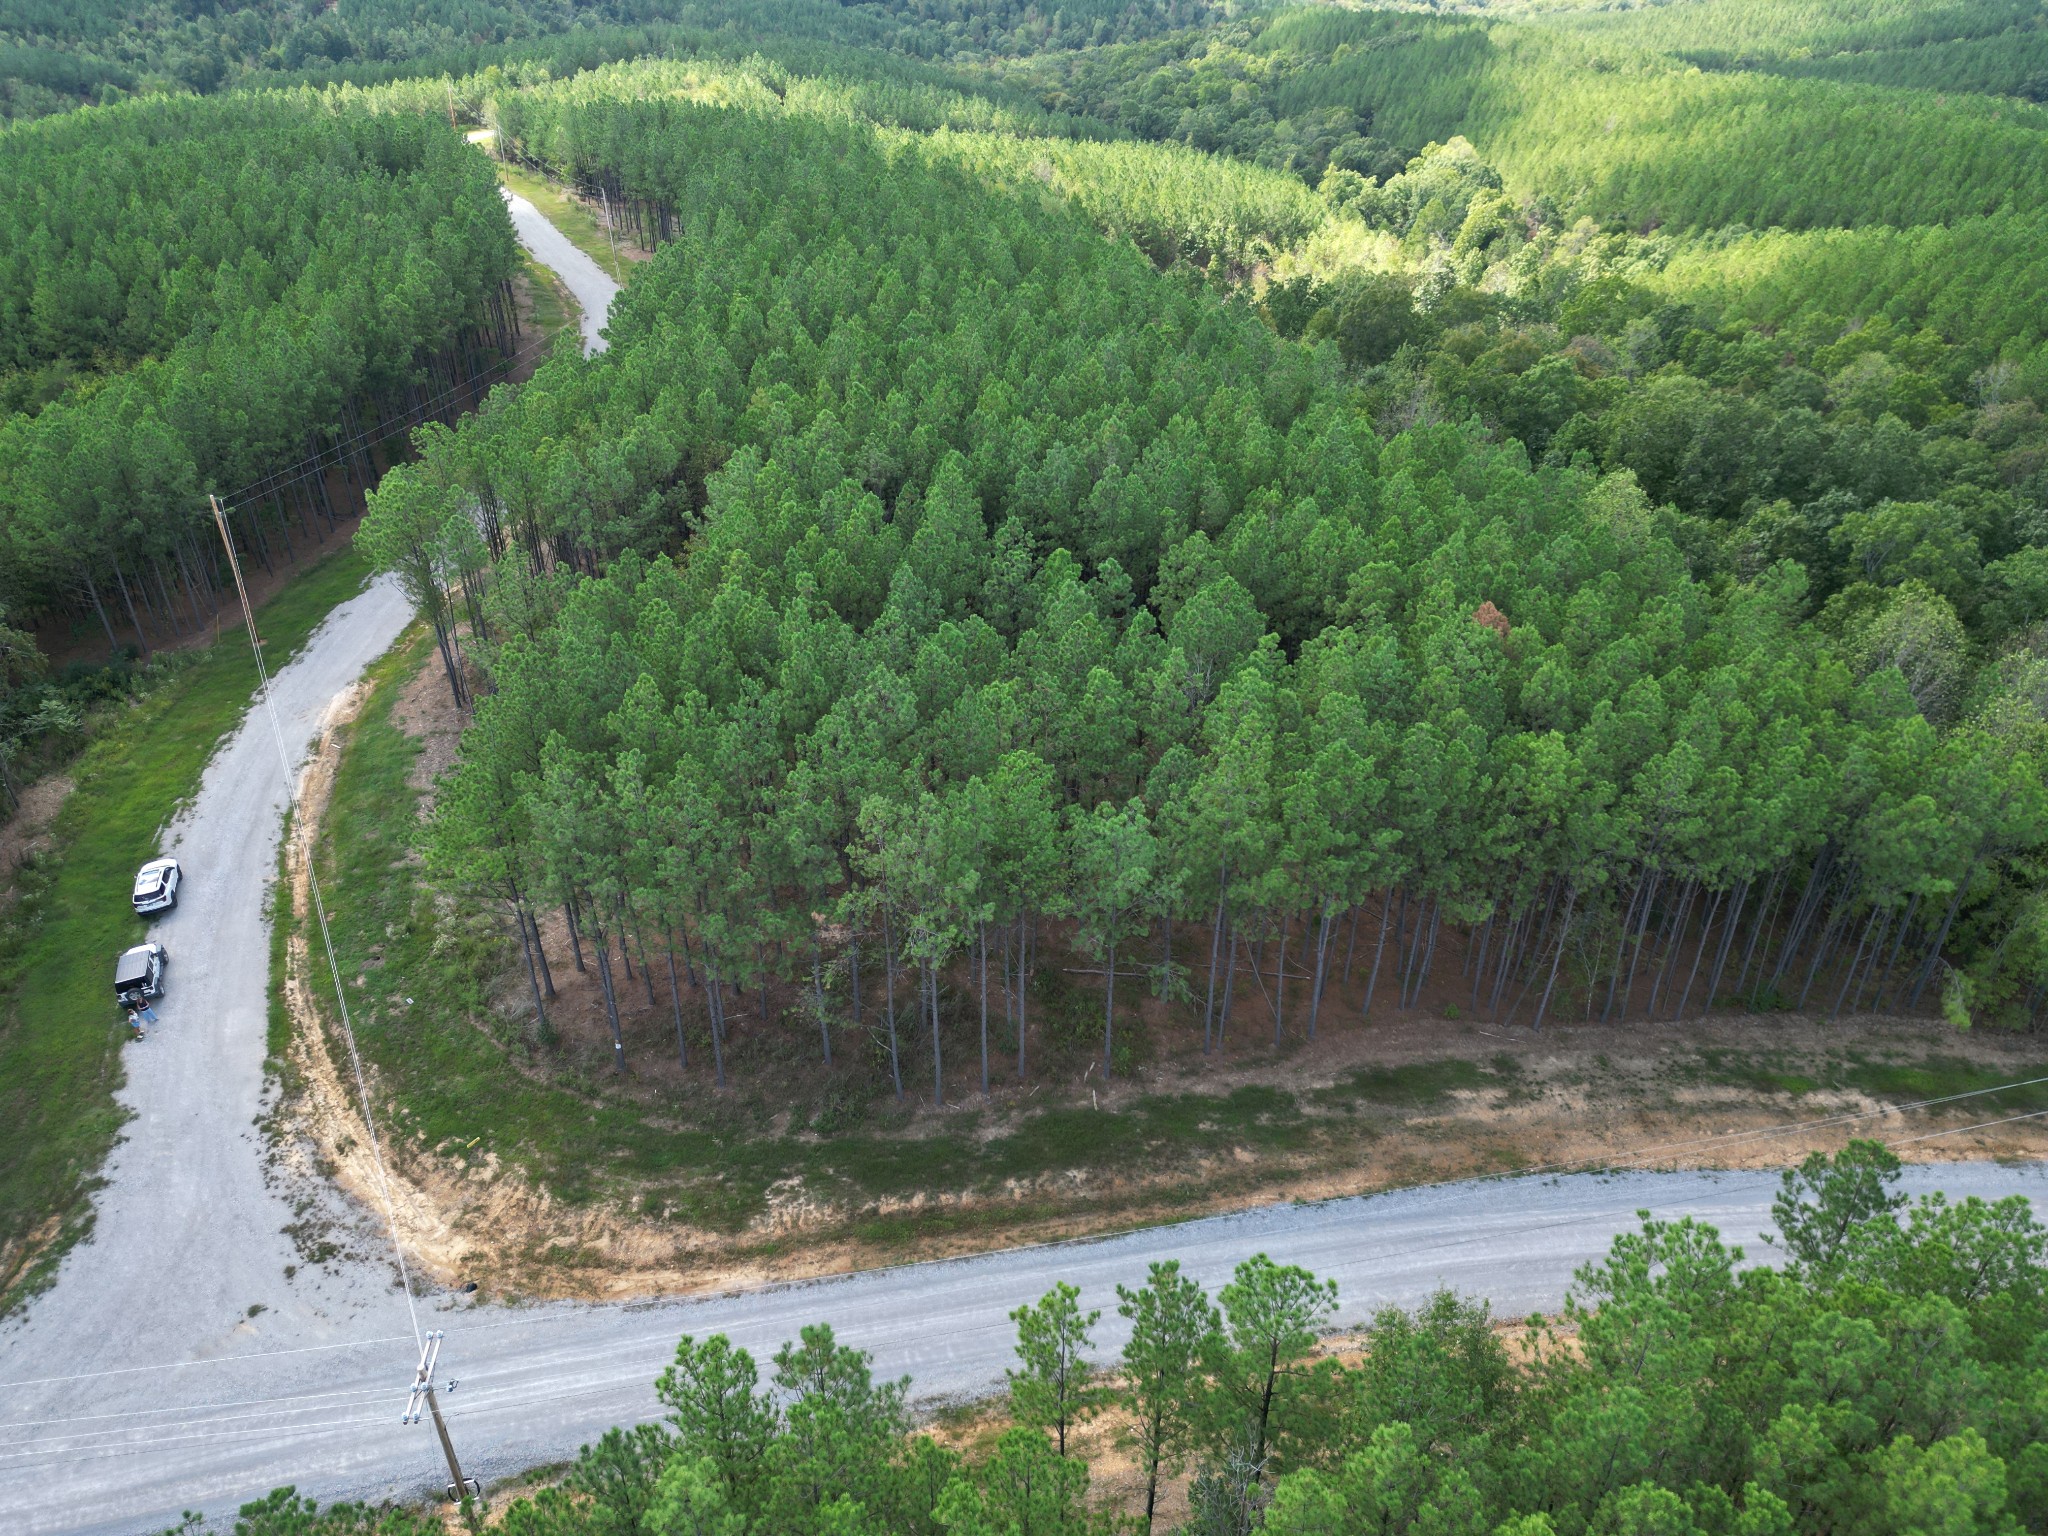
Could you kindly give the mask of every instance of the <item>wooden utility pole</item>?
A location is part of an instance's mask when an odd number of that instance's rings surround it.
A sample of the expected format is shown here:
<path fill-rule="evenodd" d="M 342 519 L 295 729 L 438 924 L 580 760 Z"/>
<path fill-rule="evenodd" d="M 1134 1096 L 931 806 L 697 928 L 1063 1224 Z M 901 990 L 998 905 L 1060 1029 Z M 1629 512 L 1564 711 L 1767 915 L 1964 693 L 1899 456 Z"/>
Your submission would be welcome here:
<path fill-rule="evenodd" d="M 443 1336 L 442 1331 L 436 1330 L 426 1334 L 422 1343 L 421 1354 L 402 1422 L 418 1424 L 423 1406 L 433 1422 L 451 1479 L 448 1490 L 450 1500 L 458 1503 L 465 1522 L 473 1532 L 482 1530 L 478 1506 L 481 1501 L 480 1484 L 464 1476 L 439 1407 L 433 1379 Z"/>
<path fill-rule="evenodd" d="M 252 644 L 260 646 L 262 642 L 254 627 L 254 610 L 246 590 L 241 569 L 222 506 L 217 496 L 210 494 L 208 498 L 227 553 L 233 577 L 244 612 L 248 620 Z"/>

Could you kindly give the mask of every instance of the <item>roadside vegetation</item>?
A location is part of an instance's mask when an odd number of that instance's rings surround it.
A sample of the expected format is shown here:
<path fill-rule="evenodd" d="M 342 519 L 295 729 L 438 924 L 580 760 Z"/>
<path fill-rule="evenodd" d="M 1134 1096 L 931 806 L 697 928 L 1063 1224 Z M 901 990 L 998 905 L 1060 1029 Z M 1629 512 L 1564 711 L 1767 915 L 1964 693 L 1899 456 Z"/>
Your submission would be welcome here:
<path fill-rule="evenodd" d="M 1414 1312 L 1386 1309 L 1358 1339 L 1323 1339 L 1340 1297 L 1306 1270 L 1252 1257 L 1213 1296 L 1170 1261 L 1100 1297 L 1063 1284 L 1013 1313 L 1018 1342 L 1005 1413 L 913 1430 L 910 1379 L 876 1381 L 870 1357 L 816 1324 L 761 1364 L 722 1335 L 683 1338 L 657 1385 L 662 1418 L 607 1433 L 547 1488 L 515 1497 L 495 1517 L 517 1536 L 906 1536 L 1095 1536 L 1117 1531 L 1337 1536 L 2016 1536 L 2048 1522 L 2048 1451 L 2039 1414 L 2048 1383 L 2034 1343 L 2048 1318 L 2048 1238 L 2023 1195 L 1990 1204 L 1896 1193 L 1897 1163 L 1879 1143 L 1859 1142 L 1786 1174 L 1775 1208 L 1774 1269 L 1751 1267 L 1705 1223 L 1649 1221 L 1579 1272 L 1560 1312 L 1505 1331 L 1483 1302 L 1442 1293 Z M 439 1536 L 438 1514 L 310 1504 L 284 1489 L 242 1509 L 236 1536 Z M 1130 1327 L 1113 1363 L 1094 1345 L 1112 1306 Z"/>
<path fill-rule="evenodd" d="M 840 1264 L 1196 1215 L 1249 1198 L 1324 1194 L 1547 1165 L 1628 1166 L 1640 1145 L 1749 1133 L 1699 1158 L 1766 1163 L 1806 1145 L 1800 1135 L 1757 1137 L 1759 1129 L 1858 1113 L 1964 1095 L 1909 1118 L 1916 1131 L 1960 1126 L 2048 1106 L 2048 1087 L 2001 1088 L 2048 1075 L 2034 1042 L 1997 1035 L 1953 1042 L 1927 1023 L 1845 1032 L 1748 1013 L 1667 1038 L 1567 1025 L 1539 1036 L 1380 1003 L 1369 1026 L 1274 1046 L 1264 1004 L 1241 1004 L 1248 1026 L 1204 1054 L 1199 1009 L 1149 998 L 1123 1021 L 1136 1053 L 1124 1077 L 1106 1082 L 1099 1071 L 1100 984 L 1060 963 L 1038 969 L 1028 995 L 1028 1078 L 1016 1077 L 1011 1040 L 986 1102 L 967 1083 L 945 1111 L 931 1105 L 929 1037 L 899 1040 L 907 1101 L 893 1096 L 884 1018 L 834 1019 L 834 1067 L 818 1061 L 802 976 L 734 1000 L 722 1044 L 726 1089 L 706 1092 L 712 1023 L 702 990 L 677 971 L 690 1069 L 677 1062 L 675 1004 L 661 960 L 650 977 L 613 955 L 622 1040 L 633 1071 L 619 1075 L 594 956 L 578 971 L 559 913 L 544 926 L 553 961 L 541 1015 L 509 914 L 438 896 L 420 865 L 433 789 L 420 763 L 431 742 L 416 714 L 454 725 L 431 636 L 421 632 L 372 668 L 364 710 L 343 730 L 317 852 L 359 1041 L 374 1064 L 400 1169 L 453 1209 L 477 1192 L 537 1185 L 557 1203 L 546 1213 L 496 1214 L 470 1235 L 462 1273 L 504 1293 L 600 1290 L 620 1260 L 575 1234 L 630 1228 L 665 1273 L 815 1267 L 830 1244 Z M 979 1030 L 975 967 L 959 961 L 940 974 L 941 1047 L 948 1058 L 975 1063 Z M 1355 1015 L 1367 975 L 1332 976 L 1331 1012 Z M 1049 924 L 1041 942 L 1065 955 L 1067 930 Z M 322 967 L 311 992 L 330 1016 Z"/>
<path fill-rule="evenodd" d="M 109 990 L 112 960 L 145 932 L 125 900 L 136 868 L 157 852 L 162 831 L 197 788 L 203 767 L 249 706 L 257 678 L 244 633 L 236 626 L 211 648 L 179 656 L 150 692 L 131 703 L 96 737 L 71 771 L 76 785 L 55 822 L 51 845 L 17 871 L 15 900 L 0 915 L 0 1302 L 11 1307 L 49 1278 L 60 1255 L 89 1230 L 96 1173 L 118 1135 L 123 1115 L 112 1097 L 123 1080 L 122 1019 Z M 369 571 L 361 556 L 344 550 L 312 566 L 258 613 L 270 666 L 282 666 L 336 605 L 361 590 Z"/>
<path fill-rule="evenodd" d="M 500 181 L 512 191 L 527 198 L 559 231 L 617 282 L 623 283 L 628 273 L 628 263 L 602 223 L 602 215 L 562 186 L 512 164 L 499 162 L 497 170 Z"/>

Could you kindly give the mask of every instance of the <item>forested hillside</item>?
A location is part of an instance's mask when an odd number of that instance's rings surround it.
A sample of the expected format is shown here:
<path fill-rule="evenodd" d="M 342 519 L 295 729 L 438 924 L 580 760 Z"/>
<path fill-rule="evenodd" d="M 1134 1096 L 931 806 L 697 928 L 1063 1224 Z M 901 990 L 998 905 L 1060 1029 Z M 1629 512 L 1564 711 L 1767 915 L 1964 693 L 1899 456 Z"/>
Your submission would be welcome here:
<path fill-rule="evenodd" d="M 2024 605 L 2032 502 L 1993 466 L 2001 401 L 1910 393 L 1916 363 L 1963 395 L 1997 358 L 1977 341 L 1843 322 L 1789 349 L 1669 298 L 1670 266 L 1633 242 L 1521 204 L 1471 145 L 1435 147 L 1383 182 L 1327 165 L 1308 204 L 1279 192 L 1289 179 L 1176 150 L 905 129 L 786 80 L 626 69 L 493 101 L 503 149 L 605 189 L 656 253 L 621 300 L 603 359 L 559 361 L 386 482 L 364 537 L 436 618 L 451 686 L 467 697 L 458 629 L 487 681 L 428 845 L 442 879 L 515 910 L 533 963 L 534 907 L 566 905 L 601 974 L 622 1066 L 614 966 L 674 964 L 700 985 L 701 1015 L 676 1001 L 676 1051 L 722 1078 L 726 1011 L 758 985 L 784 988 L 779 1030 L 881 1041 L 880 1072 L 900 1096 L 911 1050 L 936 1099 L 1029 1067 L 1023 978 L 1050 939 L 1103 973 L 1101 1071 L 1128 1066 L 1118 1002 L 1147 987 L 1178 1001 L 1207 1049 L 1253 1005 L 1275 1040 L 1341 1025 L 1322 1006 L 1338 964 L 1402 1007 L 1433 986 L 1496 1018 L 1682 1018 L 1726 999 L 1836 1013 L 1930 1006 L 2024 1022 L 2040 1003 L 2041 674 Z M 1235 234 L 1157 246 L 1142 237 L 1146 207 L 1209 197 L 1242 211 Z M 1758 469 L 1690 442 L 1730 419 L 1768 441 L 1809 434 Z"/>
<path fill-rule="evenodd" d="M 911 1380 L 876 1380 L 872 1359 L 816 1324 L 760 1364 L 725 1336 L 684 1337 L 658 1383 L 660 1419 L 610 1431 L 539 1493 L 522 1489 L 498 1515 L 515 1536 L 782 1536 L 812 1532 L 846 1536 L 1094 1536 L 1114 1530 L 1338 1536 L 2017 1536 L 2048 1521 L 2048 1449 L 2043 1442 L 2044 1233 L 2022 1195 L 1993 1205 L 1896 1194 L 1896 1164 L 1880 1145 L 1862 1142 L 1787 1174 L 1774 1210 L 1783 1271 L 1750 1267 L 1704 1223 L 1648 1221 L 1579 1273 L 1561 1313 L 1505 1335 L 1484 1304 L 1443 1292 L 1413 1313 L 1390 1307 L 1335 1351 L 1318 1339 L 1339 1303 L 1334 1284 L 1257 1254 L 1212 1295 L 1175 1261 L 1096 1296 L 1064 1284 L 1011 1314 L 1018 1337 L 1007 1402 L 997 1414 L 912 1429 Z M 236 1536 L 430 1536 L 444 1527 L 424 1516 L 344 1505 L 322 1512 L 287 1489 L 243 1508 Z M 1112 1327 L 1127 1340 L 1115 1356 L 1095 1346 Z"/>
<path fill-rule="evenodd" d="M 87 631 L 89 655 L 175 642 L 208 626 L 225 582 L 205 493 L 226 498 L 246 557 L 261 569 L 289 560 L 360 506 L 380 439 L 456 406 L 518 346 L 506 288 L 515 248 L 488 166 L 433 120 L 337 107 L 306 95 L 156 101 L 86 111 L 0 133 L 0 601 L 15 624 L 40 624 L 61 643 L 68 628 Z M 25 642 L 10 661 L 0 716 L 0 767 L 73 717 Z"/>
<path fill-rule="evenodd" d="M 883 49 L 926 59 L 1072 48 L 1197 24 L 1228 8 L 1217 0 L 1064 0 L 1054 8 L 1023 0 L 538 0 L 288 0 L 275 4 L 189 5 L 163 0 L 19 0 L 0 13 L 0 122 L 142 91 L 214 92 L 292 75 L 327 80 L 470 72 L 493 62 L 545 60 L 568 67 L 733 38 L 758 43 L 778 38 Z"/>

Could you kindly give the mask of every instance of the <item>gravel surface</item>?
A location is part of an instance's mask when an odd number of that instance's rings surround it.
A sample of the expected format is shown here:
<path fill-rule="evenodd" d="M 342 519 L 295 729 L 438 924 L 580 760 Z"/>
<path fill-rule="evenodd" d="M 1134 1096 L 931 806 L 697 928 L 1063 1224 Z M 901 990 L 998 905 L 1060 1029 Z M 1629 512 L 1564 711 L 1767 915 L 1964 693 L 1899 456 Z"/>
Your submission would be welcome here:
<path fill-rule="evenodd" d="M 1491 1297 L 1500 1316 L 1556 1306 L 1576 1265 L 1598 1256 L 1639 1210 L 1701 1216 L 1758 1257 L 1776 1175 L 1682 1173 L 1506 1180 L 1434 1187 L 1312 1205 L 1284 1205 L 1093 1241 L 1020 1250 L 717 1297 L 613 1306 L 482 1307 L 444 1293 L 421 1301 L 422 1326 L 446 1331 L 442 1376 L 450 1431 L 471 1473 L 488 1479 L 566 1456 L 608 1427 L 656 1414 L 652 1383 L 682 1333 L 725 1331 L 762 1358 L 807 1322 L 829 1320 L 844 1340 L 873 1351 L 881 1372 L 912 1374 L 919 1403 L 981 1393 L 999 1384 L 1013 1344 L 1007 1312 L 1062 1279 L 1080 1285 L 1085 1305 L 1103 1309 L 1098 1354 L 1120 1347 L 1113 1285 L 1142 1283 L 1148 1262 L 1175 1257 L 1213 1289 L 1243 1257 L 1262 1251 L 1339 1281 L 1342 1323 L 1360 1323 L 1385 1304 L 1417 1305 L 1440 1285 Z M 0 1503 L 19 1532 L 155 1530 L 187 1507 L 225 1515 L 237 1502 L 288 1481 L 317 1496 L 414 1497 L 444 1481 L 431 1428 L 397 1423 L 415 1353 L 404 1306 L 382 1265 L 354 1265 L 347 1295 L 303 1297 L 278 1282 L 274 1244 L 269 1272 L 237 1262 L 245 1286 L 279 1298 L 278 1311 L 238 1325 L 230 1305 L 214 1312 L 209 1330 L 189 1307 L 182 1332 L 147 1306 L 102 1309 L 101 1321 L 123 1317 L 102 1348 L 25 1353 L 17 1346 L 0 1358 L 8 1407 L 0 1427 Z M 1958 1164 L 1908 1169 L 1905 1187 L 1960 1195 L 2048 1194 L 2042 1168 Z M 220 1297 L 219 1285 L 166 1265 L 151 1292 L 195 1282 Z M 81 1380 L 24 1383 L 23 1376 L 67 1368 L 113 1370 Z"/>
<path fill-rule="evenodd" d="M 397 1422 L 417 1353 L 407 1307 L 375 1228 L 328 1190 L 269 1174 L 261 1128 L 268 955 L 266 912 L 286 791 L 266 718 L 256 710 L 222 748 L 164 844 L 186 863 L 186 894 L 156 930 L 172 954 L 168 991 L 153 1038 L 128 1048 L 130 1132 L 110 1161 L 93 1237 L 70 1254 L 54 1287 L 0 1333 L 0 1507 L 14 1532 L 158 1531 L 192 1507 L 221 1520 L 240 1502 L 286 1482 L 318 1496 L 414 1497 L 443 1481 L 432 1429 Z M 1120 1346 L 1112 1285 L 1141 1283 L 1148 1262 L 1173 1256 L 1213 1288 L 1240 1259 L 1260 1250 L 1338 1280 L 1346 1324 L 1389 1304 L 1415 1305 L 1440 1285 L 1490 1297 L 1503 1315 L 1556 1305 L 1576 1265 L 1598 1255 L 1641 1209 L 1701 1216 L 1756 1253 L 1775 1176 L 1683 1173 L 1482 1182 L 1254 1211 L 1081 1243 L 1024 1249 L 725 1296 L 632 1305 L 504 1307 L 439 1292 L 420 1298 L 421 1327 L 446 1330 L 442 1377 L 451 1432 L 471 1472 L 489 1478 L 567 1455 L 608 1426 L 655 1413 L 652 1382 L 682 1332 L 726 1331 L 763 1356 L 807 1322 L 825 1319 L 887 1372 L 913 1374 L 921 1403 L 997 1387 L 1013 1342 L 1006 1312 L 1065 1278 L 1102 1310 L 1101 1353 Z M 288 747 L 301 755 L 327 705 L 404 629 L 410 610 L 394 586 L 381 582 L 337 610 L 274 684 Z M 586 300 L 586 335 L 595 345 L 611 282 L 519 198 L 509 198 L 521 237 Z M 1965 1194 L 2048 1193 L 2041 1167 L 1961 1164 L 1908 1170 L 1908 1188 Z M 320 1240 L 338 1244 L 322 1263 L 306 1250 Z"/>
<path fill-rule="evenodd" d="M 586 355 L 604 351 L 609 343 L 601 333 L 612 301 L 620 286 L 593 260 L 570 241 L 526 198 L 501 186 L 519 240 L 539 262 L 554 271 L 570 291 L 582 310 L 581 327 Z"/>

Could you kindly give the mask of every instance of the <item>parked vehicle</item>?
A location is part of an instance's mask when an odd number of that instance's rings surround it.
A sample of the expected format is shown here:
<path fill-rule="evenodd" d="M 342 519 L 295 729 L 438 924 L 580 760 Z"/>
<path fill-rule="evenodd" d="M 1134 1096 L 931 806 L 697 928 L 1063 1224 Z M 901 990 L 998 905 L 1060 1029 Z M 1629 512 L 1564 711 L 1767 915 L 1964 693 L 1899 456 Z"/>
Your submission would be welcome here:
<path fill-rule="evenodd" d="M 182 879 L 182 871 L 178 859 L 166 857 L 153 860 L 142 866 L 135 879 L 132 895 L 134 911 L 140 915 L 175 908 Z"/>
<path fill-rule="evenodd" d="M 115 972 L 116 1001 L 126 1008 L 138 1008 L 163 995 L 163 981 L 168 957 L 164 946 L 152 940 L 131 948 L 120 955 Z"/>

